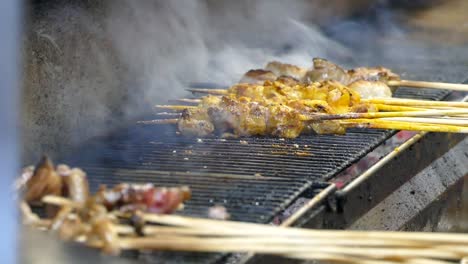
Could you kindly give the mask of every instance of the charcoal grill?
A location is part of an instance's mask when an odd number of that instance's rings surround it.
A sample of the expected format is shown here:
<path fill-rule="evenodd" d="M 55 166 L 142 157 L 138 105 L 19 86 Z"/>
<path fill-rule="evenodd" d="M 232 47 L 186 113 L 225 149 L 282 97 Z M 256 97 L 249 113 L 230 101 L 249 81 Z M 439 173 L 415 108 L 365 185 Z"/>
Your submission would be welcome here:
<path fill-rule="evenodd" d="M 351 129 L 344 135 L 312 135 L 302 136 L 296 139 L 258 138 L 225 139 L 217 138 L 185 138 L 177 135 L 174 126 L 148 126 L 136 125 L 117 132 L 111 135 L 93 140 L 70 152 L 69 156 L 61 161 L 83 168 L 89 175 L 91 189 L 96 190 L 100 184 L 112 185 L 122 182 L 150 182 L 157 185 L 170 186 L 189 185 L 193 191 L 193 198 L 187 202 L 184 210 L 180 214 L 193 216 L 206 217 L 209 206 L 220 205 L 225 206 L 234 220 L 262 223 L 269 223 L 301 195 L 313 196 L 329 185 L 328 180 L 378 146 L 395 133 L 395 131 Z M 174 261 L 211 263 L 219 261 L 227 256 L 218 254 L 196 254 L 197 257 L 177 254 L 159 254 L 144 257 L 148 260 L 161 261 L 161 257 L 168 262 Z M 401 97 L 440 100 L 449 94 L 445 91 L 426 89 L 410 89 L 400 88 L 395 95 Z M 359 207 L 359 201 L 355 201 L 353 206 Z M 311 216 L 308 211 L 308 223 Z"/>

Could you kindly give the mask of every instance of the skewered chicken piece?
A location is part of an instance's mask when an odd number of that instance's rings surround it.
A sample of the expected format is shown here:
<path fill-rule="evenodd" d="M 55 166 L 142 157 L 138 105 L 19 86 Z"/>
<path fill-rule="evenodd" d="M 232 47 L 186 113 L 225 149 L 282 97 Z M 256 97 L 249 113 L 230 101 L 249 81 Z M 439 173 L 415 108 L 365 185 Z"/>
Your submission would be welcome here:
<path fill-rule="evenodd" d="M 302 80 L 304 77 L 307 71 L 306 69 L 299 67 L 295 65 L 283 63 L 276 61 L 271 61 L 273 62 L 269 62 L 265 67 L 265 70 L 270 71 L 278 77 L 285 76 L 291 77 L 297 80 Z"/>
<path fill-rule="evenodd" d="M 392 80 L 400 80 L 399 76 L 388 69 L 383 67 L 362 67 L 349 70 L 346 71 L 339 66 L 322 58 L 313 58 L 313 69 L 309 70 L 305 75 L 303 81 L 310 82 L 328 80 L 335 80 L 345 85 L 347 85 L 352 89 L 358 92 L 362 98 L 391 97 L 392 95 L 392 89 L 386 84 Z"/>
<path fill-rule="evenodd" d="M 265 81 L 268 80 L 272 81 L 276 80 L 278 76 L 269 70 L 257 69 L 253 70 L 250 70 L 244 74 L 245 75 L 241 78 L 240 83 L 261 84 Z"/>
<path fill-rule="evenodd" d="M 177 122 L 179 131 L 184 135 L 205 137 L 216 131 L 220 133 L 231 133 L 237 136 L 262 135 L 270 135 L 291 138 L 297 137 L 305 128 L 308 132 L 313 131 L 320 134 L 327 133 L 343 134 L 344 130 L 338 122 L 332 121 L 315 122 L 305 125 L 301 118 L 301 114 L 321 113 L 334 114 L 340 114 L 352 112 L 374 112 L 378 109 L 372 104 L 361 103 L 359 94 L 354 91 L 335 81 L 326 81 L 307 84 L 298 84 L 288 85 L 288 79 L 273 81 L 265 81 L 263 85 L 251 84 L 237 84 L 224 91 L 225 97 L 205 96 L 197 107 L 193 107 L 183 110 L 181 117 Z"/>
<path fill-rule="evenodd" d="M 345 70 L 339 66 L 327 60 L 319 58 L 313 58 L 313 68 L 309 70 L 294 65 L 282 63 L 275 61 L 267 64 L 265 70 L 261 69 L 257 70 L 252 70 L 246 73 L 240 81 L 242 83 L 259 84 L 266 80 L 272 81 L 287 77 L 288 85 L 298 84 L 300 83 L 307 84 L 329 80 L 336 81 L 344 85 L 348 85 L 353 90 L 359 93 L 362 98 L 391 97 L 392 93 L 391 89 L 386 83 L 393 80 L 399 80 L 399 76 L 392 72 L 388 69 L 381 67 L 366 68 L 362 67 L 349 70 Z"/>
<path fill-rule="evenodd" d="M 265 81 L 264 85 L 241 84 L 235 85 L 228 89 L 225 94 L 230 97 L 235 98 L 240 98 L 245 97 L 249 98 L 253 101 L 264 102 L 270 102 L 279 103 L 292 100 L 320 100 L 326 102 L 331 109 L 332 107 L 334 113 L 361 112 L 374 111 L 378 110 L 371 105 L 361 103 L 359 94 L 335 81 L 330 81 L 318 82 L 307 85 L 299 84 L 291 86 L 279 81 Z"/>
<path fill-rule="evenodd" d="M 182 117 L 178 120 L 178 129 L 184 135 L 201 137 L 209 135 L 216 131 L 224 136 L 232 135 L 237 136 L 268 135 L 289 138 L 294 138 L 298 136 L 303 132 L 313 130 L 319 133 L 327 132 L 340 134 L 344 133 L 344 129 L 335 121 L 323 121 L 320 125 L 316 124 L 309 126 L 304 122 L 304 115 L 315 113 L 333 113 L 334 111 L 325 101 L 305 99 L 301 100 L 284 100 L 277 102 L 273 100 L 261 100 L 257 101 L 247 97 L 234 95 L 218 97 L 210 96 L 202 98 L 202 102 L 196 107 L 190 107 L 183 111 Z M 321 126 L 325 128 L 318 128 Z"/>
<path fill-rule="evenodd" d="M 339 82 L 345 85 L 348 85 L 358 80 L 387 82 L 393 80 L 398 80 L 401 78 L 399 76 L 388 69 L 383 67 L 361 67 L 348 70 L 345 70 L 339 66 L 325 59 L 321 58 L 313 58 L 313 68 L 306 72 L 303 81 L 307 82 L 311 82 L 327 80 L 334 80 Z"/>

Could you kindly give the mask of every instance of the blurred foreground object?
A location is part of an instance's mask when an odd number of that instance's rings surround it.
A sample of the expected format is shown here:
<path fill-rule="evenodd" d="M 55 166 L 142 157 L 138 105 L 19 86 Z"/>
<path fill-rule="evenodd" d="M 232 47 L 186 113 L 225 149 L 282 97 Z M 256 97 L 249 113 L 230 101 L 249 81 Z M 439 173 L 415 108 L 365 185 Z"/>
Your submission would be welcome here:
<path fill-rule="evenodd" d="M 18 84 L 19 48 L 19 37 L 20 25 L 19 21 L 20 1 L 12 0 L 0 1 L 0 34 L 2 37 L 2 47 L 0 50 L 0 122 L 2 126 L 0 133 L 0 172 L 0 184 L 4 189 L 0 191 L 0 205 L 2 209 L 2 224 L 0 228 L 2 235 L 0 241 L 0 252 L 2 252 L 2 263 L 15 263 L 16 247 L 16 233 L 17 229 L 16 212 L 11 193 L 9 189 L 18 166 L 18 146 L 17 141 L 19 132 L 17 128 L 18 110 L 17 106 L 19 89 Z"/>

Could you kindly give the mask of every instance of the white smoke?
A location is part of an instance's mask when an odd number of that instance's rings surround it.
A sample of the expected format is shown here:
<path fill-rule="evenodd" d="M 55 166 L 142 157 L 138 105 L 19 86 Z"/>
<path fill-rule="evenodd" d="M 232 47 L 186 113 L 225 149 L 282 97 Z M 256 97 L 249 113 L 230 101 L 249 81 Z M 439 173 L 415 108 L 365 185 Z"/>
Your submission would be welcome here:
<path fill-rule="evenodd" d="M 147 110 L 150 105 L 172 98 L 183 96 L 189 84 L 195 82 L 205 82 L 227 85 L 237 82 L 245 71 L 254 68 L 262 68 L 268 61 L 277 60 L 309 67 L 313 56 L 320 56 L 329 58 L 342 57 L 349 52 L 343 46 L 327 38 L 315 27 L 305 22 L 310 12 L 310 4 L 300 1 L 285 2 L 281 1 L 195 1 L 187 0 L 165 1 L 123 1 L 113 1 L 108 18 L 108 28 L 115 46 L 121 59 L 131 73 L 129 83 L 134 87 L 130 91 L 130 101 L 125 112 L 131 117 Z"/>

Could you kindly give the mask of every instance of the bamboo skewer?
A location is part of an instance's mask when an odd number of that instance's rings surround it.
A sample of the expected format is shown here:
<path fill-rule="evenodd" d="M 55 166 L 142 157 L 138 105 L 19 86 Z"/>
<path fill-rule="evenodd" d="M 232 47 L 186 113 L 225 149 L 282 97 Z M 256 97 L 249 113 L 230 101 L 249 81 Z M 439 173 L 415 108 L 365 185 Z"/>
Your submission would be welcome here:
<path fill-rule="evenodd" d="M 226 221 L 186 217 L 174 215 L 143 214 L 144 221 L 153 223 L 194 228 L 204 228 L 208 229 L 219 228 L 230 228 L 237 231 L 244 230 L 252 234 L 268 234 L 311 237 L 320 238 L 345 238 L 356 239 L 369 238 L 384 239 L 388 238 L 397 239 L 410 239 L 416 241 L 434 241 L 447 243 L 462 244 L 468 245 L 468 235 L 463 234 L 441 233 L 434 234 L 430 233 L 414 232 L 408 233 L 384 231 L 352 231 L 318 230 L 310 230 L 298 228 L 290 228 L 256 224 L 231 221 Z"/>
<path fill-rule="evenodd" d="M 198 104 L 199 103 L 203 100 L 199 99 L 193 99 L 183 98 L 179 98 L 181 99 L 177 99 L 169 100 L 169 102 L 173 102 L 186 103 Z"/>
<path fill-rule="evenodd" d="M 464 115 L 468 114 L 468 109 L 458 109 L 454 110 L 450 109 L 451 110 L 437 110 L 415 111 L 393 112 L 379 112 L 357 113 L 335 114 L 314 114 L 311 116 L 307 116 L 308 120 L 324 120 L 347 119 L 373 118 L 396 117 L 407 117 L 440 116 L 460 115 Z"/>
<path fill-rule="evenodd" d="M 391 80 L 387 82 L 387 85 L 392 86 L 403 86 L 408 87 L 423 88 L 427 88 L 442 89 L 460 91 L 468 91 L 468 85 L 466 84 L 449 83 L 437 82 L 420 81 L 406 80 Z"/>
<path fill-rule="evenodd" d="M 154 114 L 157 116 L 179 116 L 182 114 L 178 112 L 159 112 Z"/>
<path fill-rule="evenodd" d="M 303 120 L 320 120 L 343 119 L 370 118 L 393 117 L 403 117 L 426 116 L 438 116 L 461 115 L 468 115 L 468 109 L 446 109 L 438 110 L 430 109 L 426 110 L 417 108 L 409 108 L 410 111 L 379 112 L 357 113 L 335 114 L 319 114 L 315 113 L 313 117 L 308 117 Z M 165 109 L 179 110 L 190 109 L 194 109 L 198 107 L 196 106 L 172 105 L 158 105 L 154 107 Z M 402 108 L 396 107 L 392 109 L 400 109 Z M 149 122 L 147 121 L 138 121 L 141 122 Z"/>
<path fill-rule="evenodd" d="M 431 106 L 433 105 L 420 106 L 416 105 L 415 107 L 407 106 L 392 104 L 391 105 L 385 104 L 375 104 L 373 105 L 377 106 L 379 110 L 384 111 L 419 111 L 433 109 L 445 110 L 454 109 L 460 109 L 460 107 L 454 106 Z M 174 101 L 185 102 L 196 103 L 200 103 L 203 101 L 200 99 L 189 99 L 183 98 L 181 99 L 174 100 Z M 161 114 L 172 114 L 174 113 L 161 112 Z M 436 101 L 424 101 L 425 102 L 430 102 L 430 105 L 431 103 Z M 435 102 L 440 102 L 439 100 Z M 447 101 L 442 101 L 444 103 Z M 191 100 L 189 101 L 186 100 Z"/>
<path fill-rule="evenodd" d="M 297 228 L 291 228 L 239 222 L 192 218 L 179 216 L 169 215 L 141 214 L 145 221 L 174 226 L 170 227 L 162 226 L 147 226 L 142 229 L 146 237 L 134 237 L 135 233 L 130 226 L 122 225 L 115 225 L 114 229 L 120 234 L 125 236 L 118 238 L 117 243 L 121 249 L 141 250 L 146 249 L 201 252 L 251 252 L 280 255 L 292 258 L 324 260 L 346 263 L 382 263 L 377 261 L 386 260 L 383 263 L 424 263 L 445 264 L 447 260 L 458 260 L 468 253 L 468 235 L 448 233 L 420 233 L 414 232 L 408 233 L 398 232 L 310 230 Z M 63 197 L 48 196 L 43 198 L 43 202 L 56 205 L 77 207 L 82 206 Z M 103 242 L 95 241 L 88 245 L 101 248 Z M 116 212 L 117 217 L 125 214 Z"/>
<path fill-rule="evenodd" d="M 406 117 L 389 117 L 387 118 L 380 118 L 379 120 L 395 121 L 413 123 L 439 124 L 446 125 L 464 126 L 468 126 L 468 119 L 445 118 L 428 118 Z"/>
<path fill-rule="evenodd" d="M 226 89 L 210 89 L 194 88 L 186 89 L 186 90 L 191 92 L 194 93 L 205 93 L 217 95 L 224 95 L 228 94 L 228 90 Z"/>
<path fill-rule="evenodd" d="M 465 126 L 468 121 L 463 120 L 439 119 L 437 120 L 428 118 L 410 119 L 392 119 L 386 118 L 364 119 L 355 118 L 357 119 L 341 119 L 339 123 L 349 128 L 357 127 L 358 128 L 381 129 L 403 130 L 435 132 L 458 133 L 468 133 L 468 127 Z M 178 124 L 178 119 L 153 119 L 155 120 L 140 121 L 136 122 L 139 124 L 150 125 L 175 124 Z"/>
<path fill-rule="evenodd" d="M 346 246 L 310 245 L 306 245 L 298 243 L 277 243 L 273 240 L 256 241 L 251 238 L 247 239 L 243 238 L 238 239 L 232 238 L 210 238 L 166 236 L 160 237 L 151 237 L 121 238 L 119 244 L 122 249 L 146 249 L 187 251 L 208 252 L 246 252 L 253 251 L 257 253 L 277 254 L 300 253 L 326 253 L 356 256 L 364 256 L 372 258 L 415 258 L 413 257 L 444 259 L 460 259 L 464 254 L 430 247 L 424 248 L 407 248 L 407 246 L 386 248 L 362 248 Z"/>
<path fill-rule="evenodd" d="M 468 103 L 466 102 L 439 101 L 435 101 L 419 100 L 411 99 L 389 98 L 374 98 L 370 99 L 361 99 L 361 102 L 390 105 L 411 106 L 434 106 L 451 107 L 455 107 L 468 108 Z"/>
<path fill-rule="evenodd" d="M 354 119 L 352 120 L 340 121 L 344 126 L 349 127 L 365 128 L 382 129 L 402 130 L 417 131 L 439 132 L 458 133 L 468 133 L 468 127 L 464 127 L 451 125 L 441 125 L 422 123 L 415 124 L 406 122 L 392 121 L 376 119 Z"/>
<path fill-rule="evenodd" d="M 388 261 L 374 260 L 364 259 L 356 257 L 330 254 L 318 253 L 291 253 L 287 254 L 284 254 L 284 256 L 291 258 L 299 259 L 304 260 L 304 259 L 324 261 L 332 261 L 333 263 L 352 264 L 389 264 L 402 263 L 400 262 Z"/>
<path fill-rule="evenodd" d="M 393 247 L 418 248 L 426 248 L 434 245 L 434 241 L 414 241 L 410 239 L 399 239 L 367 238 L 364 236 L 357 240 L 355 237 L 337 238 L 328 237 L 323 239 L 319 236 L 301 236 L 289 234 L 275 233 L 276 232 L 269 233 L 265 231 L 257 232 L 250 230 L 244 230 L 224 228 L 213 228 L 209 229 L 205 228 L 166 227 L 158 226 L 147 226 L 143 228 L 143 233 L 147 236 L 155 236 L 162 237 L 167 236 L 190 237 L 194 236 L 198 237 L 231 238 L 232 241 L 237 240 L 240 242 L 246 240 L 252 243 L 281 244 L 295 244 L 305 246 L 344 246 L 367 247 Z"/>
<path fill-rule="evenodd" d="M 155 105 L 154 107 L 158 109 L 164 109 L 179 110 L 183 110 L 193 108 L 197 108 L 197 106 L 180 105 Z"/>
<path fill-rule="evenodd" d="M 447 83 L 437 82 L 414 81 L 406 80 L 401 80 L 399 81 L 391 81 L 387 82 L 387 85 L 392 86 L 402 86 L 420 88 L 444 89 L 448 90 L 463 91 L 468 91 L 468 85 L 466 84 Z M 193 93 L 200 93 L 218 95 L 224 95 L 228 94 L 228 89 L 210 89 L 190 88 L 192 89 L 185 89 Z"/>
<path fill-rule="evenodd" d="M 415 111 L 362 113 L 332 114 L 322 114 L 304 115 L 302 121 L 309 121 L 332 120 L 339 120 L 348 127 L 374 128 L 383 129 L 408 130 L 440 132 L 444 132 L 467 133 L 468 129 L 460 126 L 466 126 L 466 122 L 462 120 L 453 120 L 447 119 L 443 120 L 429 119 L 416 119 L 412 120 L 408 119 L 381 119 L 379 118 L 400 117 L 413 117 L 459 115 L 468 115 L 468 109 L 453 109 L 433 110 Z M 144 121 L 138 121 L 139 124 L 176 124 L 179 120 L 175 118 L 173 119 L 159 119 Z M 193 108 L 196 106 L 165 105 L 163 106 L 157 106 L 162 108 L 179 110 L 183 108 Z M 414 120 L 416 124 L 410 123 Z"/>
<path fill-rule="evenodd" d="M 400 105 L 395 104 L 397 103 L 387 104 L 379 103 L 373 104 L 381 111 L 418 111 L 438 109 L 441 110 L 448 110 L 453 109 L 453 110 L 462 108 L 464 107 L 450 106 L 433 106 L 433 101 L 421 101 L 423 102 L 427 102 L 425 106 L 417 105 L 415 107 Z M 200 99 L 194 99 L 180 98 L 182 99 L 171 100 L 173 101 L 191 103 L 200 103 L 203 101 Z M 162 113 L 157 113 L 157 115 L 176 115 L 177 113 L 160 112 Z M 442 104 L 451 103 L 449 102 L 442 101 Z M 380 100 L 386 100 L 384 99 L 377 99 Z M 177 110 L 176 108 L 172 110 Z M 436 101 L 439 102 L 441 101 Z"/>
<path fill-rule="evenodd" d="M 137 124 L 153 125 L 170 124 L 177 124 L 178 120 L 179 119 L 155 119 L 153 120 L 137 121 Z"/>
<path fill-rule="evenodd" d="M 374 104 L 378 109 L 380 111 L 421 111 L 429 109 L 427 108 L 412 107 L 406 106 L 391 105 L 381 104 Z M 451 107 L 450 109 L 452 109 Z"/>

